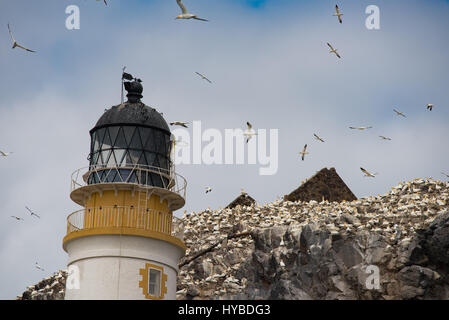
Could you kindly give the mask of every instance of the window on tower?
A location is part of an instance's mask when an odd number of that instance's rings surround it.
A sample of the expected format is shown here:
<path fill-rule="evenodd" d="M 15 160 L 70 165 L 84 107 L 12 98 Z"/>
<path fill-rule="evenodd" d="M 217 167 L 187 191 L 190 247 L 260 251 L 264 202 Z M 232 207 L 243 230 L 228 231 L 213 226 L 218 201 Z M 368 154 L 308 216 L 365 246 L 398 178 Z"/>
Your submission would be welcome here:
<path fill-rule="evenodd" d="M 148 280 L 148 294 L 152 296 L 159 297 L 161 296 L 161 272 L 162 271 L 151 268 L 149 268 Z"/>

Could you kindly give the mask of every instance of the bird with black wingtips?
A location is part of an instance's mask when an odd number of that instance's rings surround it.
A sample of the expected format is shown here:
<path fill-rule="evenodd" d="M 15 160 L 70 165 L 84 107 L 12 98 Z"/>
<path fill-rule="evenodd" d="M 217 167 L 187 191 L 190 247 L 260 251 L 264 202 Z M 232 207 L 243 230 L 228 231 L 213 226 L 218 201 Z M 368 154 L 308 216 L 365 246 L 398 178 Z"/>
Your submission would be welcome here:
<path fill-rule="evenodd" d="M 18 221 L 24 221 L 24 219 L 20 217 L 14 216 L 10 216 L 13 218 L 17 220 Z"/>
<path fill-rule="evenodd" d="M 200 73 L 198 72 L 194 72 L 201 77 L 203 79 L 209 82 L 210 83 L 212 83 L 209 79 Z"/>
<path fill-rule="evenodd" d="M 402 112 L 398 111 L 395 109 L 392 110 L 398 115 L 404 117 L 406 117 Z"/>
<path fill-rule="evenodd" d="M 13 45 L 12 49 L 16 48 L 16 47 L 20 48 L 29 52 L 31 52 L 35 53 L 36 51 L 29 49 L 23 46 L 18 44 L 14 37 L 10 28 L 9 22 L 8 24 L 7 24 L 10 36 L 13 41 Z"/>
<path fill-rule="evenodd" d="M 35 213 L 29 208 L 26 206 L 24 207 L 30 212 L 31 216 L 35 216 L 40 219 L 40 216 Z"/>
<path fill-rule="evenodd" d="M 314 132 L 313 136 L 314 134 L 315 139 L 321 141 L 321 142 L 325 142 L 323 139 L 316 134 Z"/>
<path fill-rule="evenodd" d="M 306 154 L 310 154 L 307 152 L 306 153 L 307 145 L 306 143 L 305 146 L 304 146 L 302 151 L 298 153 L 302 156 L 301 157 L 302 161 L 304 161 L 305 157 Z"/>
<path fill-rule="evenodd" d="M 337 16 L 340 23 L 342 23 L 342 19 L 341 16 L 343 16 L 343 13 L 341 13 L 338 5 L 335 6 L 336 10 L 336 13 L 333 14 L 333 16 Z"/>
<path fill-rule="evenodd" d="M 187 126 L 189 123 L 190 122 L 180 121 L 174 121 L 169 123 L 171 124 L 169 125 L 173 125 L 171 126 L 176 125 L 181 126 L 187 128 L 189 127 Z"/>
<path fill-rule="evenodd" d="M 208 21 L 208 20 L 201 18 L 200 19 L 197 15 L 188 13 L 188 12 L 185 6 L 181 1 L 182 0 L 176 0 L 177 4 L 178 4 L 182 11 L 182 14 L 177 16 L 175 19 L 194 19 L 204 21 Z"/>
<path fill-rule="evenodd" d="M 379 137 L 383 139 L 384 140 L 393 140 L 391 138 L 380 135 Z"/>
<path fill-rule="evenodd" d="M 35 262 L 35 267 L 40 270 L 42 271 L 46 271 L 37 263 L 39 262 Z"/>
<path fill-rule="evenodd" d="M 361 130 L 361 131 L 372 128 L 372 126 L 359 127 L 355 127 L 351 126 L 348 128 L 355 130 Z"/>
<path fill-rule="evenodd" d="M 14 152 L 5 152 L 0 150 L 0 156 L 7 157 Z"/>
<path fill-rule="evenodd" d="M 373 177 L 373 178 L 379 173 L 375 173 L 373 174 L 369 172 L 365 169 L 361 167 L 360 166 L 361 171 L 365 174 L 363 175 L 367 177 Z"/>
<path fill-rule="evenodd" d="M 427 104 L 427 109 L 430 111 L 432 111 L 434 105 L 432 104 Z"/>
<path fill-rule="evenodd" d="M 331 48 L 330 53 L 334 53 L 338 58 L 342 58 L 341 57 L 337 51 L 337 49 L 334 49 L 332 45 L 329 43 L 326 44 L 330 47 L 330 50 Z"/>
<path fill-rule="evenodd" d="M 247 123 L 247 131 L 246 129 L 243 133 L 243 135 L 247 137 L 246 142 L 247 143 L 249 142 L 252 137 L 253 136 L 257 135 L 257 134 L 253 128 L 252 130 L 252 124 L 248 122 Z"/>

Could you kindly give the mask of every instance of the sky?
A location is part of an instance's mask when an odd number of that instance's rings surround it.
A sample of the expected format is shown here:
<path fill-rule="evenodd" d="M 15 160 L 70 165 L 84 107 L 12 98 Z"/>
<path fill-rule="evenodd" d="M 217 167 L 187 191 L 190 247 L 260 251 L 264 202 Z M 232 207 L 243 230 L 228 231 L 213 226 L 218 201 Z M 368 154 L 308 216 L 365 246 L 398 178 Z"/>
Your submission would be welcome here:
<path fill-rule="evenodd" d="M 8 157 L 0 157 L 0 299 L 13 299 L 31 285 L 58 270 L 66 268 L 67 256 L 62 247 L 67 215 L 81 208 L 69 199 L 71 172 L 86 166 L 90 143 L 89 131 L 107 108 L 120 103 L 120 82 L 122 66 L 144 82 L 143 102 L 163 113 L 167 121 L 201 121 L 203 130 L 245 128 L 247 120 L 257 129 L 278 129 L 278 169 L 275 175 L 259 175 L 260 164 L 224 165 L 178 165 L 176 171 L 187 179 L 186 205 L 175 214 L 225 206 L 239 195 L 242 188 L 262 205 L 296 189 L 302 181 L 324 167 L 335 167 L 338 173 L 357 197 L 384 194 L 400 182 L 420 178 L 448 179 L 440 173 L 449 173 L 449 98 L 447 94 L 449 79 L 449 2 L 445 0 L 348 1 L 307 0 L 183 0 L 189 11 L 211 21 L 175 20 L 180 11 L 175 0 L 109 0 L 106 7 L 102 1 L 82 0 L 0 1 L 0 150 L 14 152 Z M 367 30 L 365 8 L 374 4 L 380 9 L 380 30 Z M 80 10 L 80 30 L 67 30 L 65 22 L 68 16 L 65 12 L 68 5 L 77 5 Z M 6 23 L 10 24 L 18 43 L 37 51 L 31 54 L 17 48 L 13 50 Z M 333 15 L 337 2 L 344 14 L 342 25 Z M 298 153 L 307 142 L 309 155 L 302 162 Z M 363 177 L 360 167 L 379 174 L 374 178 Z M 326 42 L 339 49 L 341 59 L 330 53 Z M 348 126 L 373 126 L 368 131 L 349 130 Z M 194 72 L 200 72 L 212 80 L 212 85 L 198 77 Z M 39 214 L 41 219 L 29 216 L 25 205 Z M 10 215 L 22 216 L 26 221 L 15 221 Z M 325 143 L 313 139 L 314 132 L 322 137 Z M 395 115 L 393 108 L 404 113 L 406 118 Z M 34 267 L 36 261 L 46 270 L 42 272 Z M 211 186 L 213 191 L 205 195 L 204 186 Z M 425 109 L 428 103 L 435 104 L 432 112 Z M 382 141 L 379 135 L 390 137 L 392 141 Z"/>

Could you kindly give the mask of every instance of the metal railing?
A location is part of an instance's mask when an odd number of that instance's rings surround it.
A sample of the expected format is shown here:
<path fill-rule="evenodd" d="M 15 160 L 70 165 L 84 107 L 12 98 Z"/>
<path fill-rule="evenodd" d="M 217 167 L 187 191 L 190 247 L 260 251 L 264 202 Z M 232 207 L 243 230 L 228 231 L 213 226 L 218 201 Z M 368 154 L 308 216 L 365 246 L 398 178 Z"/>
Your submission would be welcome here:
<path fill-rule="evenodd" d="M 167 213 L 152 209 L 139 209 L 132 207 L 121 207 L 116 206 L 112 207 L 89 207 L 74 212 L 67 217 L 67 235 L 82 230 L 92 230 L 102 228 L 130 228 L 163 233 L 176 237 L 183 240 L 183 232 L 184 227 L 179 218 L 173 217 L 171 213 Z"/>
<path fill-rule="evenodd" d="M 71 191 L 89 185 L 89 178 L 93 177 L 96 182 L 91 184 L 112 183 L 125 183 L 134 184 L 143 187 L 153 187 L 165 189 L 176 193 L 185 198 L 187 182 L 185 178 L 178 174 L 172 169 L 170 170 L 152 166 L 136 164 L 136 165 L 111 166 L 101 165 L 93 165 L 81 168 L 72 173 L 71 180 Z M 143 183 L 149 181 L 154 175 L 160 177 L 161 186 L 154 186 L 148 183 Z M 131 177 L 139 177 L 139 179 L 135 179 L 132 181 Z M 110 177 L 114 177 L 112 182 Z"/>

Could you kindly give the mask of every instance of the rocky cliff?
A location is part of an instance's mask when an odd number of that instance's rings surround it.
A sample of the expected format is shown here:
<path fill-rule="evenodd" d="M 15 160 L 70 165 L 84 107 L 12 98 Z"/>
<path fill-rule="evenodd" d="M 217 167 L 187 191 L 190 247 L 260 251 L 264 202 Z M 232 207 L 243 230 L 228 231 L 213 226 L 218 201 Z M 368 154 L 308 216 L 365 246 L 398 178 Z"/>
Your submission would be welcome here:
<path fill-rule="evenodd" d="M 352 201 L 335 202 L 321 201 L 294 201 L 281 200 L 263 205 L 237 206 L 231 209 L 209 210 L 187 214 L 180 220 L 184 229 L 184 240 L 188 248 L 186 255 L 180 262 L 177 299 L 449 299 L 449 183 L 427 179 L 416 179 L 406 183 L 401 183 L 386 194 Z M 51 290 L 51 283 L 48 288 L 28 290 L 33 292 L 18 298 L 28 299 L 61 298 L 61 294 L 46 297 L 46 289 Z"/>
<path fill-rule="evenodd" d="M 347 202 L 301 202 L 279 201 L 262 206 L 238 207 L 232 210 L 206 211 L 190 214 L 184 217 L 185 242 L 189 248 L 179 274 L 178 299 L 449 299 L 449 183 L 427 179 L 417 179 L 410 182 L 400 184 L 384 195 Z M 379 273 L 378 279 L 374 278 L 376 269 Z"/>

